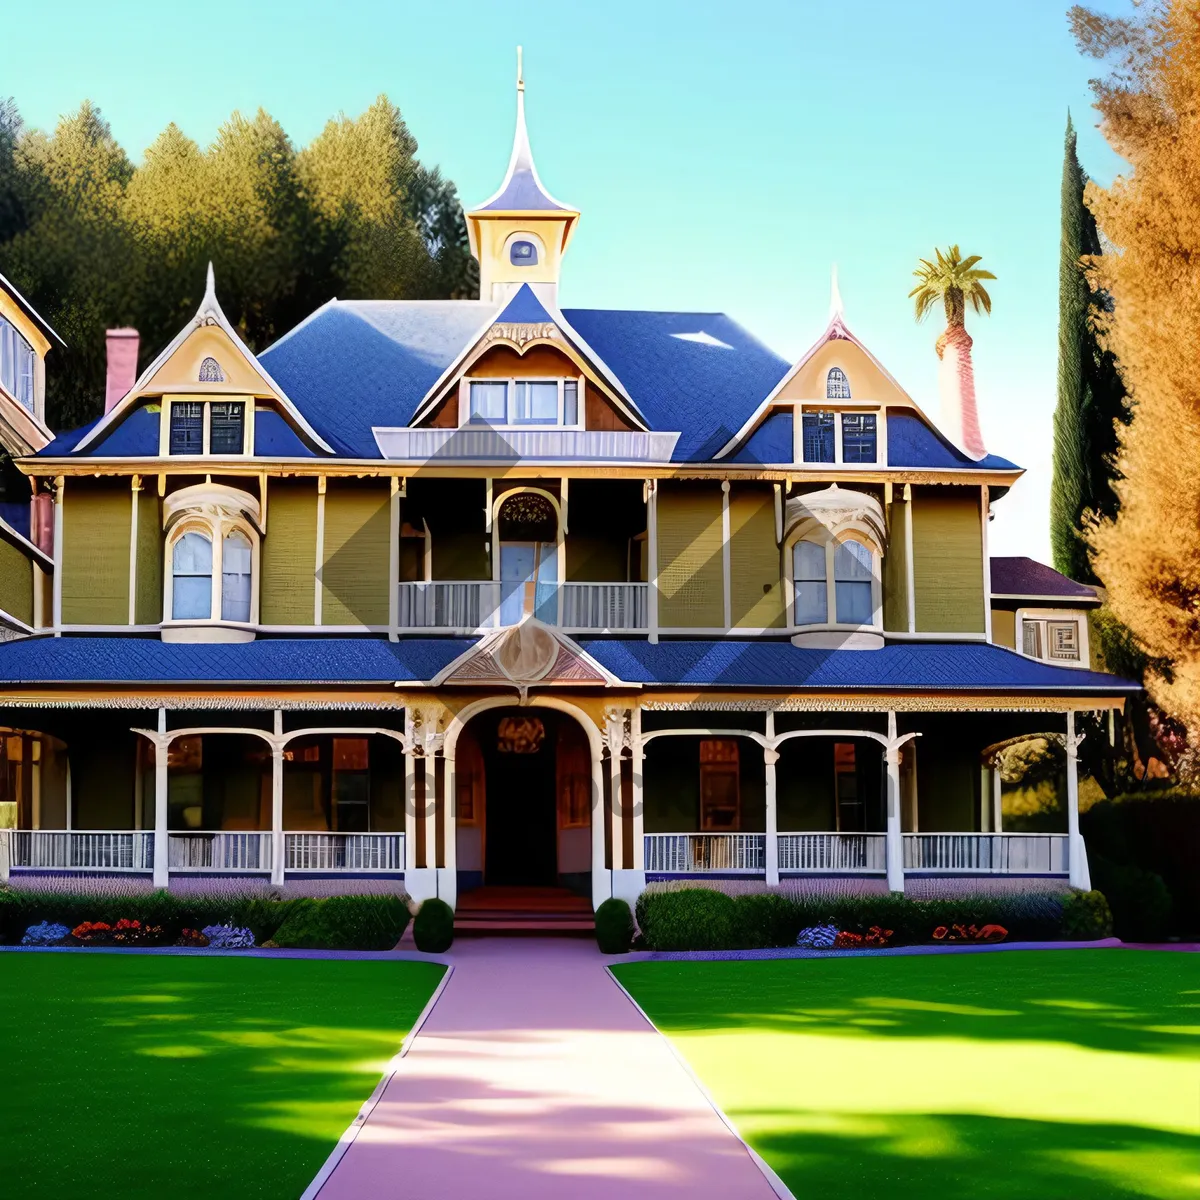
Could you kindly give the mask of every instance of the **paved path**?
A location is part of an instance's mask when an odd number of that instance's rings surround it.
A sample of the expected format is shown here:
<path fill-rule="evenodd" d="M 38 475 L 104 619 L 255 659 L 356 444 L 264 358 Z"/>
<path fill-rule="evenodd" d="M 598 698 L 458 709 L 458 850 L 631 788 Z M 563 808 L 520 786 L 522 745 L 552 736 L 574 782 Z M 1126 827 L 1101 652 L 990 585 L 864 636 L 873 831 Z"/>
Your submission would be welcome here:
<path fill-rule="evenodd" d="M 458 942 L 450 956 L 456 971 L 382 1096 L 319 1193 L 320 1200 L 444 1200 L 615 1200 L 718 1197 L 722 1200 L 774 1200 L 775 1193 L 740 1141 L 730 1132 L 662 1038 L 646 1022 L 604 970 L 606 960 L 589 940 L 497 939 Z"/>

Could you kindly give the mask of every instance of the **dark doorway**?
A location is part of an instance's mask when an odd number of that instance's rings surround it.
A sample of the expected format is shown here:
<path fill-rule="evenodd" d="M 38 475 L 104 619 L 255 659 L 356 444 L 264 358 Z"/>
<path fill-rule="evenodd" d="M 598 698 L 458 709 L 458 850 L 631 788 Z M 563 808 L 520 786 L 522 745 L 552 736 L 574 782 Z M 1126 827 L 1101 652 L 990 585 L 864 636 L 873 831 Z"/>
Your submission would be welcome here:
<path fill-rule="evenodd" d="M 485 882 L 492 885 L 551 886 L 558 883 L 556 796 L 556 715 L 548 711 L 514 707 L 480 715 L 478 732 L 486 768 L 486 833 Z"/>

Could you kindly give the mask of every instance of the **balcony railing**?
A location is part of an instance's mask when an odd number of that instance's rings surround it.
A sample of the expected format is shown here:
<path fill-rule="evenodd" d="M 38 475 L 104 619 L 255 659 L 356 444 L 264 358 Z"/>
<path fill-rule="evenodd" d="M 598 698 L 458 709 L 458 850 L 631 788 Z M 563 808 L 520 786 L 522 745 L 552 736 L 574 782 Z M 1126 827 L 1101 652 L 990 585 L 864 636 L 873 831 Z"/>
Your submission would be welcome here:
<path fill-rule="evenodd" d="M 903 861 L 905 870 L 920 870 L 955 873 L 1040 874 L 1067 874 L 1069 866 L 1067 834 L 975 833 L 948 833 L 926 834 L 903 834 Z"/>
<path fill-rule="evenodd" d="M 170 832 L 168 840 L 168 862 L 170 871 L 271 871 L 273 858 L 272 835 L 271 831 L 239 832 L 216 831 L 210 832 L 189 832 Z"/>
<path fill-rule="evenodd" d="M 525 600 L 520 582 L 478 581 L 428 581 L 399 583 L 397 625 L 403 629 L 434 629 L 474 631 L 517 622 L 524 610 Z M 548 624 L 557 624 L 576 632 L 610 632 L 648 629 L 649 600 L 647 583 L 570 582 L 562 585 L 539 583 L 531 600 L 536 617 Z"/>
<path fill-rule="evenodd" d="M 780 872 L 886 873 L 886 836 L 881 833 L 780 833 L 778 837 L 778 864 Z"/>
<path fill-rule="evenodd" d="M 402 628 L 425 628 L 473 630 L 494 627 L 500 606 L 500 583 L 492 581 L 426 581 L 399 583 L 398 625 Z"/>
<path fill-rule="evenodd" d="M 666 834 L 647 834 L 644 838 L 644 862 L 646 872 L 677 873 L 762 873 L 765 868 L 765 834 L 670 833 Z"/>
<path fill-rule="evenodd" d="M 15 868 L 147 872 L 153 870 L 153 832 L 131 831 L 99 831 L 15 830 L 10 833 L 10 865 Z"/>
<path fill-rule="evenodd" d="M 402 872 L 404 868 L 404 833 L 356 833 L 310 832 L 306 833 L 285 833 L 285 870 L 290 871 L 333 872 Z"/>
<path fill-rule="evenodd" d="M 588 632 L 611 632 L 648 629 L 649 606 L 648 583 L 617 583 L 573 582 L 562 585 L 562 625 L 565 629 Z"/>

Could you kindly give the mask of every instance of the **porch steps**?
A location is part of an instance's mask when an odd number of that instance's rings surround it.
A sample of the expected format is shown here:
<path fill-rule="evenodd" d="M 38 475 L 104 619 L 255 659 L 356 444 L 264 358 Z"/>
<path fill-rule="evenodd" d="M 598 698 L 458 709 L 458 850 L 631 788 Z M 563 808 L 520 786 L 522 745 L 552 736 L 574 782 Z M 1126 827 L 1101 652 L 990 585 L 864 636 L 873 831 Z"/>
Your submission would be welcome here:
<path fill-rule="evenodd" d="M 559 887 L 516 887 L 484 886 L 463 894 L 459 899 L 455 914 L 455 936 L 555 936 L 592 937 L 595 929 L 591 903 L 584 897 Z"/>

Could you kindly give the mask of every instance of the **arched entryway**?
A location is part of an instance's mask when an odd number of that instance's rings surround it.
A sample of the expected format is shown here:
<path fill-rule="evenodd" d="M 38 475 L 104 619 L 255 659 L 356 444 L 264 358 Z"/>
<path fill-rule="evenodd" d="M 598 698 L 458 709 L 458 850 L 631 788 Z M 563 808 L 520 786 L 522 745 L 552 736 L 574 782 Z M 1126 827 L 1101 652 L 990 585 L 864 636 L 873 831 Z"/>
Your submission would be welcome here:
<path fill-rule="evenodd" d="M 592 847 L 593 757 L 587 733 L 571 715 L 548 707 L 505 707 L 489 708 L 471 718 L 458 735 L 455 753 L 456 851 L 459 894 L 483 887 L 564 888 L 584 896 L 591 895 Z"/>

